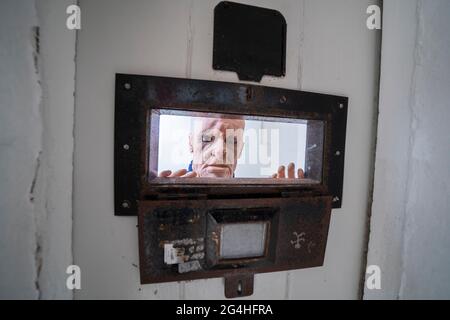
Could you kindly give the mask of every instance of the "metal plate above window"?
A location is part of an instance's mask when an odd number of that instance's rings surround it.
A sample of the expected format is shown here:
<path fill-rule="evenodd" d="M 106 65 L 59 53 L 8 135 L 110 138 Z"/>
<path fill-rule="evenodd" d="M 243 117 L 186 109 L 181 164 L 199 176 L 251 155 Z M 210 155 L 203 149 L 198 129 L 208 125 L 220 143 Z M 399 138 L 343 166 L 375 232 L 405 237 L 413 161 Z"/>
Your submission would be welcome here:
<path fill-rule="evenodd" d="M 218 4 L 214 11 L 213 69 L 224 70 L 236 72 L 240 80 L 259 82 L 263 75 L 268 75 L 280 77 L 285 75 L 286 45 L 286 22 L 280 11 L 224 1 Z"/>

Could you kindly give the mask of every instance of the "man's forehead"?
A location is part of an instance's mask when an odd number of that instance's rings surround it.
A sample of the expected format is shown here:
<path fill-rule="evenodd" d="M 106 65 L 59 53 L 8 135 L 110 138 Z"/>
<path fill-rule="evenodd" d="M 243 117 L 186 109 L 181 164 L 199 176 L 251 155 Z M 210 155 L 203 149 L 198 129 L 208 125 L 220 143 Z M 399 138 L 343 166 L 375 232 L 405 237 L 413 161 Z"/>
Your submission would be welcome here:
<path fill-rule="evenodd" d="M 202 131 L 210 129 L 217 129 L 223 131 L 229 129 L 244 129 L 245 125 L 245 120 L 241 119 L 236 119 L 216 118 L 197 118 L 195 122 L 195 127 L 202 130 Z"/>

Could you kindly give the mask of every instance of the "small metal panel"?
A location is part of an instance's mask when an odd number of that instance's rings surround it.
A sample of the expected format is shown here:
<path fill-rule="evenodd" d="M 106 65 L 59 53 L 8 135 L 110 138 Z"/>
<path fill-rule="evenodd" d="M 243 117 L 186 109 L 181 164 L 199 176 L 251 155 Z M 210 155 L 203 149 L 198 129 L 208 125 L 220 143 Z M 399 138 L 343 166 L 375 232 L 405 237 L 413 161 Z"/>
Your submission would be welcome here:
<path fill-rule="evenodd" d="M 225 1 L 221 1 L 214 9 L 214 31 L 213 54 L 213 69 L 219 70 L 236 71 L 240 80 L 259 82 L 264 74 L 280 77 L 285 75 L 286 46 L 286 22 L 281 13 L 275 10 Z"/>
<path fill-rule="evenodd" d="M 311 197 L 307 198 L 240 199 L 231 201 L 225 200 L 187 201 L 143 201 L 139 203 L 139 238 L 141 283 L 155 283 L 226 276 L 239 276 L 260 273 L 321 266 L 324 260 L 331 210 L 331 197 Z M 219 246 L 215 227 L 209 230 L 207 221 L 211 211 L 224 210 L 254 210 L 253 215 L 264 215 L 266 208 L 272 208 L 273 213 L 270 240 L 268 244 L 268 253 L 263 257 L 256 259 L 234 259 L 223 261 L 208 263 L 207 256 Z M 227 217 L 220 223 L 227 223 Z"/>
<path fill-rule="evenodd" d="M 253 294 L 253 290 L 254 276 L 253 274 L 240 274 L 236 275 L 225 275 L 225 279 L 224 288 L 226 298 L 233 298 L 240 297 L 249 296 Z"/>
<path fill-rule="evenodd" d="M 320 195 L 330 195 L 334 198 L 333 207 L 338 208 L 342 203 L 342 196 L 347 110 L 348 98 L 339 96 L 235 83 L 136 75 L 116 74 L 115 106 L 115 147 L 114 151 L 115 201 L 115 215 L 137 215 L 137 200 L 177 199 L 202 199 L 215 198 L 230 199 L 258 197 L 280 197 L 287 194 L 291 196 Z M 150 113 L 156 109 L 164 109 L 244 115 L 306 119 L 312 124 L 316 121 L 325 121 L 323 140 L 317 140 L 313 125 L 308 126 L 307 150 L 323 143 L 323 154 L 307 154 L 306 162 L 310 164 L 311 171 L 306 170 L 306 176 L 322 176 L 322 184 L 313 187 L 297 186 L 269 185 L 264 186 L 207 184 L 193 186 L 169 185 L 150 185 L 148 169 L 156 165 L 152 158 L 157 152 L 157 143 L 150 138 L 158 133 L 158 123 L 148 118 Z M 322 172 L 317 172 L 318 159 L 322 160 Z"/>

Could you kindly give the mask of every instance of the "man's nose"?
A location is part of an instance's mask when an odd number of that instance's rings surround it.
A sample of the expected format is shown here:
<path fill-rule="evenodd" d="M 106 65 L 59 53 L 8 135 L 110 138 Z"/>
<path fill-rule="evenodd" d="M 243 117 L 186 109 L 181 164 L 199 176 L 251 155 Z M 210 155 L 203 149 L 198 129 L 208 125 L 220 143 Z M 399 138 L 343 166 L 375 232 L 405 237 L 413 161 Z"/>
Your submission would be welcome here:
<path fill-rule="evenodd" d="M 225 157 L 226 157 L 227 148 L 226 147 L 226 142 L 224 141 L 225 140 L 221 138 L 217 140 L 215 145 L 214 148 L 214 154 L 215 158 L 222 161 L 223 162 Z"/>
<path fill-rule="evenodd" d="M 229 141 L 227 144 L 227 140 L 223 139 L 219 139 L 219 141 L 217 141 L 217 145 L 215 146 L 214 155 L 216 159 L 220 161 L 221 164 L 226 164 L 228 165 L 233 163 L 234 159 L 234 139 L 229 139 Z"/>

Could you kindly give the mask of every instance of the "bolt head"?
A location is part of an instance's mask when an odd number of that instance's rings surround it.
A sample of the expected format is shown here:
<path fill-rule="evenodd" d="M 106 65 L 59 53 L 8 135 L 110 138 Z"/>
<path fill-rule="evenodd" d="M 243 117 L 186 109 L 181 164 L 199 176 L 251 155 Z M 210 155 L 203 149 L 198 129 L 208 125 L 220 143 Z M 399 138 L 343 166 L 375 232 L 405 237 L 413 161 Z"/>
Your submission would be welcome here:
<path fill-rule="evenodd" d="M 131 84 L 129 83 L 125 83 L 124 86 L 125 89 L 127 90 L 131 89 Z"/>

